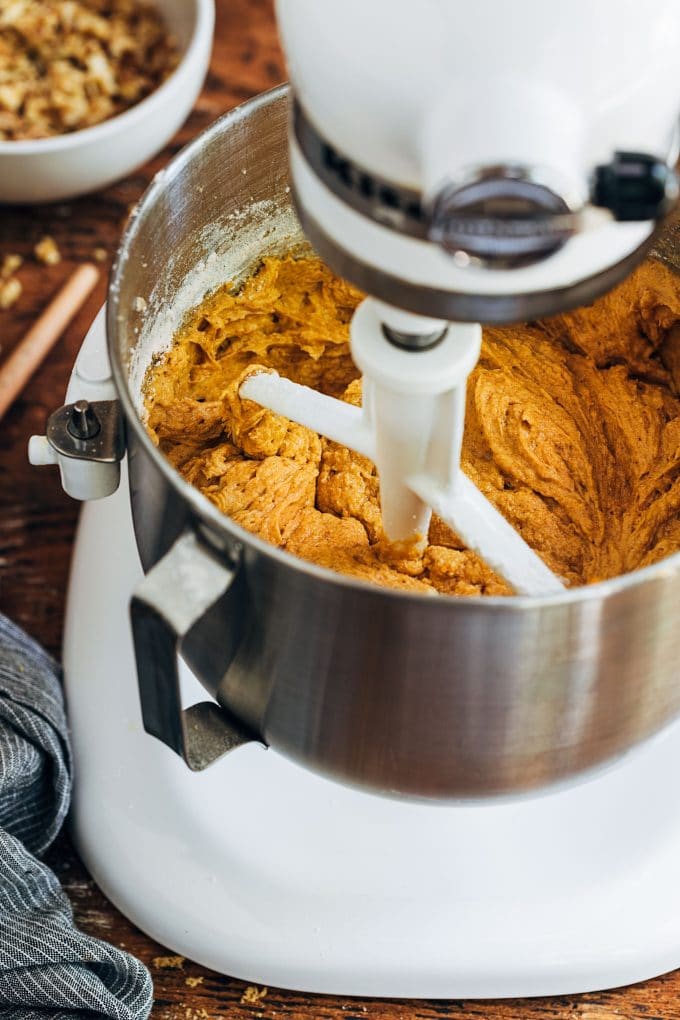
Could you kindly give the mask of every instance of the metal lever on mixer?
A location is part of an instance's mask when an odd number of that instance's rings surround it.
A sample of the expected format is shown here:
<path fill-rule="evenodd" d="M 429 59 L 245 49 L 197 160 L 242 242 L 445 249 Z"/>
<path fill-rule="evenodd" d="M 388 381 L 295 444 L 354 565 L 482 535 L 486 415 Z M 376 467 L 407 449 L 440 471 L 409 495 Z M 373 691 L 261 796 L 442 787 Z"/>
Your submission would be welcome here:
<path fill-rule="evenodd" d="M 54 464 L 59 466 L 64 490 L 74 498 L 83 500 L 102 498 L 116 491 L 120 478 L 120 464 L 125 452 L 125 438 L 122 414 L 118 400 L 89 401 L 81 399 L 58 408 L 48 419 L 46 436 L 31 436 L 28 448 L 29 462 L 35 466 Z"/>
<path fill-rule="evenodd" d="M 435 321 L 400 313 L 368 298 L 356 311 L 351 326 L 351 348 L 354 361 L 363 374 L 363 406 L 359 409 L 268 372 L 250 375 L 241 383 L 240 394 L 374 460 L 380 480 L 381 503 L 385 532 L 391 540 L 425 543 L 432 510 L 457 533 L 460 539 L 506 579 L 518 594 L 544 595 L 562 592 L 564 585 L 460 469 L 467 378 L 479 357 L 482 331 L 478 325 L 454 324 L 437 333 Z M 383 324 L 386 312 L 397 326 L 410 320 L 425 324 L 433 341 L 429 346 L 411 349 L 387 340 Z"/>
<path fill-rule="evenodd" d="M 78 355 L 69 383 L 64 406 L 56 410 L 49 418 L 45 435 L 32 436 L 29 441 L 28 454 L 30 463 L 36 466 L 58 465 L 64 491 L 74 499 L 91 500 L 107 497 L 117 490 L 120 479 L 120 465 L 125 453 L 126 438 L 123 415 L 113 381 L 106 343 L 104 306 L 92 325 Z"/>
<path fill-rule="evenodd" d="M 144 728 L 181 756 L 193 771 L 201 771 L 236 747 L 259 739 L 215 702 L 202 702 L 186 709 L 182 708 L 177 658 L 184 638 L 209 609 L 220 599 L 231 593 L 235 602 L 243 595 L 235 584 L 239 569 L 231 569 L 202 543 L 193 532 L 187 531 L 179 537 L 171 549 L 148 573 L 134 592 L 130 607 Z"/>

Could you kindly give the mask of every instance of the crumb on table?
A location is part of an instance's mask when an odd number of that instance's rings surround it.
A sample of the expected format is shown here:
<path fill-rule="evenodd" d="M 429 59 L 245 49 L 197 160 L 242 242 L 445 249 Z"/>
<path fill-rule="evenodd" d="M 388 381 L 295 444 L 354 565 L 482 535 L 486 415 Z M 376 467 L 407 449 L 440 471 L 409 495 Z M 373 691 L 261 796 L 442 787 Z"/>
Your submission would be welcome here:
<path fill-rule="evenodd" d="M 61 254 L 57 245 L 53 238 L 48 235 L 42 238 L 34 247 L 34 254 L 37 260 L 42 264 L 50 266 L 59 264 L 61 261 Z"/>
<path fill-rule="evenodd" d="M 21 283 L 15 276 L 1 283 L 0 284 L 0 309 L 7 310 L 12 307 L 21 295 L 23 289 Z"/>
<path fill-rule="evenodd" d="M 268 992 L 268 988 L 264 987 L 260 989 L 253 985 L 249 985 L 245 989 L 241 997 L 240 1002 L 243 1004 L 248 1004 L 257 1005 L 265 998 Z"/>
<path fill-rule="evenodd" d="M 158 969 L 182 969 L 185 962 L 185 958 L 179 955 L 170 955 L 168 956 L 159 956 L 152 959 L 153 966 Z"/>
<path fill-rule="evenodd" d="M 12 253 L 5 255 L 0 266 L 0 280 L 7 280 L 13 276 L 23 263 L 23 259 L 20 255 Z"/>

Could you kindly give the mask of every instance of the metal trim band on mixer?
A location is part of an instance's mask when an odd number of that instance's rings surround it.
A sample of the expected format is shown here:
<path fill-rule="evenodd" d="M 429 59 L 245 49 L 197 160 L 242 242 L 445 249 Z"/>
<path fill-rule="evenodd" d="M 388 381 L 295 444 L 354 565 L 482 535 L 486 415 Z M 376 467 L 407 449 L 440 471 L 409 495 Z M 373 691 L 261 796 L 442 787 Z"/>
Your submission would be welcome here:
<path fill-rule="evenodd" d="M 551 186 L 547 172 L 538 168 L 512 164 L 469 168 L 455 181 L 447 182 L 439 194 L 430 199 L 420 191 L 378 175 L 339 150 L 318 131 L 293 92 L 292 111 L 292 129 L 303 156 L 316 175 L 335 196 L 358 213 L 391 230 L 416 239 L 436 243 L 450 253 L 463 250 L 476 261 L 507 267 L 530 263 L 556 250 L 580 229 L 579 215 Z M 504 208 L 491 214 L 488 207 L 500 203 Z"/>
<path fill-rule="evenodd" d="M 380 226 L 422 242 L 437 244 L 450 254 L 457 244 L 470 253 L 470 260 L 502 268 L 526 265 L 557 250 L 570 234 L 578 230 L 580 215 L 556 200 L 550 209 L 548 180 L 530 176 L 523 180 L 507 178 L 510 185 L 522 184 L 535 189 L 529 204 L 539 205 L 524 223 L 532 222 L 537 229 L 533 246 L 519 228 L 514 256 L 509 258 L 507 246 L 512 233 L 491 239 L 492 257 L 477 250 L 489 240 L 474 234 L 474 226 L 486 221 L 479 211 L 453 209 L 454 223 L 447 222 L 453 186 L 448 184 L 431 208 L 419 191 L 377 176 L 331 146 L 317 130 L 296 97 L 291 92 L 291 130 L 301 158 L 329 191 L 348 207 Z M 292 190 L 295 209 L 304 232 L 320 256 L 338 273 L 366 292 L 390 304 L 421 315 L 434 316 L 448 321 L 508 324 L 540 318 L 589 303 L 624 279 L 651 249 L 654 233 L 619 261 L 583 280 L 543 290 L 515 291 L 508 293 L 476 293 L 414 283 L 405 277 L 375 266 L 349 249 L 323 227 L 300 198 L 293 175 Z M 471 179 L 466 177 L 457 192 L 471 192 Z M 482 176 L 477 183 L 486 187 L 495 183 Z M 523 219 L 514 217 L 511 223 L 521 229 Z"/>
<path fill-rule="evenodd" d="M 584 229 L 581 211 L 546 167 L 508 163 L 459 168 L 454 179 L 442 182 L 441 190 L 432 196 L 376 174 L 341 151 L 319 132 L 293 92 L 291 121 L 293 134 L 307 163 L 324 185 L 347 206 L 384 227 L 413 238 L 433 242 L 452 254 L 460 250 L 484 265 L 505 268 L 530 264 L 558 250 L 570 237 Z M 610 162 L 594 167 L 589 182 L 586 204 L 608 213 L 617 221 L 632 222 L 659 221 L 677 202 L 680 186 L 671 162 L 645 153 L 616 151 Z"/>
<path fill-rule="evenodd" d="M 621 261 L 593 276 L 566 287 L 525 293 L 495 294 L 478 294 L 417 285 L 403 278 L 388 273 L 359 258 L 338 244 L 307 211 L 300 200 L 293 182 L 292 195 L 296 213 L 305 234 L 321 258 L 338 274 L 365 291 L 388 303 L 415 313 L 458 322 L 479 322 L 490 325 L 505 325 L 542 318 L 554 314 L 557 306 L 564 311 L 588 304 L 611 289 L 628 275 L 652 249 L 656 239 L 654 233 Z"/>
<path fill-rule="evenodd" d="M 292 130 L 307 161 L 321 181 L 339 198 L 358 212 L 388 228 L 419 239 L 428 240 L 430 219 L 426 214 L 424 200 L 420 191 L 406 187 L 378 175 L 358 165 L 345 154 L 340 152 L 318 132 L 305 112 L 296 96 L 292 93 Z"/>

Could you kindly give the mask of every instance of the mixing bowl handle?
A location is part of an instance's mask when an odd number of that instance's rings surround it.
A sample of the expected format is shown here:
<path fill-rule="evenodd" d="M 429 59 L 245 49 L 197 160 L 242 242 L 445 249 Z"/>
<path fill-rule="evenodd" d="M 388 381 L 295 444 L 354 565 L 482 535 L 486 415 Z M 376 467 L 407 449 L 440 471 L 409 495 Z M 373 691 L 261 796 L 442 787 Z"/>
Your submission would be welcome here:
<path fill-rule="evenodd" d="M 233 717 L 213 702 L 203 702 L 186 709 L 182 708 L 178 664 L 178 658 L 183 640 L 203 616 L 234 584 L 239 567 L 232 568 L 219 558 L 191 531 L 187 530 L 178 539 L 166 555 L 149 571 L 132 596 L 130 609 L 144 728 L 181 756 L 193 771 L 202 770 L 234 748 L 257 738 Z"/>

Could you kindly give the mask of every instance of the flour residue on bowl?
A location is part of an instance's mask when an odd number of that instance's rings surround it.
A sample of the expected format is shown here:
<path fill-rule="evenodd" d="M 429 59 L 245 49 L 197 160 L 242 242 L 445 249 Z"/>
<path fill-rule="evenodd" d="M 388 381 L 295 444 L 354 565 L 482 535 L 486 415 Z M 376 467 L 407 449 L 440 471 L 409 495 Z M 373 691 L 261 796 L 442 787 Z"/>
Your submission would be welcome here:
<path fill-rule="evenodd" d="M 132 355 L 129 370 L 130 391 L 137 412 L 142 420 L 147 419 L 144 404 L 144 384 L 148 368 L 170 348 L 187 315 L 204 301 L 208 295 L 229 281 L 236 287 L 252 272 L 254 266 L 266 255 L 282 255 L 308 246 L 304 239 L 292 206 L 283 207 L 274 200 L 264 200 L 230 212 L 218 223 L 207 225 L 195 242 L 194 249 L 203 255 L 184 276 L 180 287 L 172 293 L 167 281 L 173 277 L 173 261 L 150 295 L 136 295 L 133 303 L 140 308 L 140 300 L 146 304 L 141 325 L 135 328 L 139 337 Z"/>

